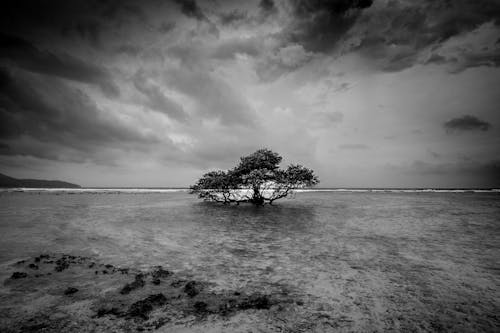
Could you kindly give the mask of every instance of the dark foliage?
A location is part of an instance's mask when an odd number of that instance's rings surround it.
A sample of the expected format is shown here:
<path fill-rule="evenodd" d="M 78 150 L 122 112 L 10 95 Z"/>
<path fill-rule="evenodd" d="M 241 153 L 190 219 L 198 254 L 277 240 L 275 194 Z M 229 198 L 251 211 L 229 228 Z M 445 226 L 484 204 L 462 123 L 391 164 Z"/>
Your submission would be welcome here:
<path fill-rule="evenodd" d="M 300 165 L 291 165 L 284 169 L 279 168 L 282 158 L 280 155 L 268 149 L 260 149 L 250 155 L 241 158 L 239 164 L 233 169 L 226 171 L 219 170 L 206 173 L 203 177 L 199 179 L 195 185 L 191 186 L 191 193 L 195 193 L 205 200 L 215 201 L 227 203 L 236 202 L 250 202 L 257 205 L 262 205 L 267 202 L 271 204 L 276 200 L 287 196 L 295 189 L 313 186 L 319 183 L 319 179 L 314 175 L 313 171 Z"/>

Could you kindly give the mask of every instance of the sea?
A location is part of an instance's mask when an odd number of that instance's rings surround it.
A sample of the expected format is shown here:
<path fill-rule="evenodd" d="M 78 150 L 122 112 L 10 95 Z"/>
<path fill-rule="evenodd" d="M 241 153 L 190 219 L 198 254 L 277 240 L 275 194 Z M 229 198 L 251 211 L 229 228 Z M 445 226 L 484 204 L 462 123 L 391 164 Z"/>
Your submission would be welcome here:
<path fill-rule="evenodd" d="M 500 190 L 424 189 L 323 189 L 298 191 L 289 198 L 275 202 L 274 206 L 227 205 L 202 201 L 184 189 L 11 189 L 0 191 L 0 265 L 45 253 L 61 253 L 91 256 L 113 265 L 142 268 L 161 265 L 175 271 L 188 273 L 221 289 L 247 288 L 261 291 L 284 287 L 327 300 L 338 296 L 339 289 L 334 287 L 359 273 L 376 276 L 390 284 L 394 274 L 421 270 L 452 278 L 459 272 L 467 271 L 469 281 L 489 280 L 498 287 L 500 272 Z M 421 288 L 426 278 L 416 275 L 410 285 Z"/>

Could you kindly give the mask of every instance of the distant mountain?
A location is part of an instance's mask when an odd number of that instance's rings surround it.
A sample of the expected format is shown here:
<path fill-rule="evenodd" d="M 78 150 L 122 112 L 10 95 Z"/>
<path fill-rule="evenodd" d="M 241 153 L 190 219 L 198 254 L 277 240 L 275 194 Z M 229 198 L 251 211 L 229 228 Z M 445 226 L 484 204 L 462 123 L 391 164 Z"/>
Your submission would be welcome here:
<path fill-rule="evenodd" d="M 0 188 L 16 188 L 20 187 L 27 188 L 80 188 L 81 186 L 74 184 L 66 182 L 54 180 L 48 180 L 26 179 L 18 179 L 14 178 L 1 174 L 0 175 Z"/>

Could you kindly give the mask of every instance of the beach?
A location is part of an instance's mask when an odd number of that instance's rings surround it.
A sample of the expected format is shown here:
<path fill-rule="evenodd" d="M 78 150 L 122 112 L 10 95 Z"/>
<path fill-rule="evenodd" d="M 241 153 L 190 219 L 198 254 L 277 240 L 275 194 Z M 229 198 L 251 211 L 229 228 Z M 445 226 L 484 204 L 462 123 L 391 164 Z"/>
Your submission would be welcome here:
<path fill-rule="evenodd" d="M 455 332 L 495 332 L 500 330 L 500 197 L 497 192 L 433 191 L 316 191 L 296 193 L 294 198 L 278 201 L 274 206 L 228 205 L 200 202 L 184 190 L 144 191 L 59 192 L 55 191 L 1 192 L 0 200 L 0 331 L 5 332 L 127 332 L 144 331 L 167 332 Z"/>

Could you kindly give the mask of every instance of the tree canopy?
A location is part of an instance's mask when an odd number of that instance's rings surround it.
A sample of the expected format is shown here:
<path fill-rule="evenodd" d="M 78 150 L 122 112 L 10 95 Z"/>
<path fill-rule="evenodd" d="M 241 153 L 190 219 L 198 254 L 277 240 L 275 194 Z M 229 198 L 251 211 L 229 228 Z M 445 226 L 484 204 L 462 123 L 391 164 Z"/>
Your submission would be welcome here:
<path fill-rule="evenodd" d="M 278 154 L 266 148 L 258 150 L 252 154 L 247 156 L 241 157 L 238 165 L 232 169 L 225 171 L 221 170 L 211 171 L 203 175 L 195 184 L 190 187 L 191 192 L 206 200 L 227 203 L 232 203 L 249 202 L 258 205 L 262 205 L 266 203 L 272 204 L 276 200 L 286 197 L 295 189 L 313 186 L 319 183 L 319 180 L 312 170 L 300 165 L 290 165 L 285 169 L 278 168 L 283 158 Z"/>

